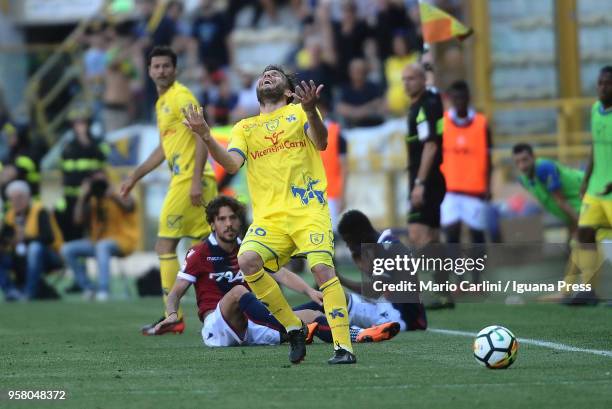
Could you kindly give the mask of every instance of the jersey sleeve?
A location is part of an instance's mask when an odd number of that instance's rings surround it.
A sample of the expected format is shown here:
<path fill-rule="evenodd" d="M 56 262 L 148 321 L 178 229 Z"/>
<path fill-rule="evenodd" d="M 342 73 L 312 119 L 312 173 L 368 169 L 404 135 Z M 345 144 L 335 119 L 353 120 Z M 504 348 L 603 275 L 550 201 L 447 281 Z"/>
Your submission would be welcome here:
<path fill-rule="evenodd" d="M 248 147 L 244 133 L 244 124 L 241 120 L 233 127 L 231 132 L 230 139 L 227 150 L 230 152 L 234 151 L 240 154 L 243 158 L 245 162 L 247 161 Z"/>
<path fill-rule="evenodd" d="M 193 284 L 197 281 L 198 277 L 202 271 L 202 264 L 200 261 L 200 251 L 196 248 L 191 248 L 187 253 L 185 260 L 179 272 L 178 271 L 177 277 L 187 281 Z"/>
<path fill-rule="evenodd" d="M 417 116 L 417 132 L 419 140 L 422 142 L 432 141 L 441 142 L 443 129 L 443 107 L 439 95 L 434 94 L 425 100 Z"/>
<path fill-rule="evenodd" d="M 549 192 L 553 192 L 558 191 L 561 187 L 561 181 L 559 172 L 557 168 L 554 163 L 550 161 L 544 160 L 537 164 L 535 170 L 536 176 L 544 185 Z"/>

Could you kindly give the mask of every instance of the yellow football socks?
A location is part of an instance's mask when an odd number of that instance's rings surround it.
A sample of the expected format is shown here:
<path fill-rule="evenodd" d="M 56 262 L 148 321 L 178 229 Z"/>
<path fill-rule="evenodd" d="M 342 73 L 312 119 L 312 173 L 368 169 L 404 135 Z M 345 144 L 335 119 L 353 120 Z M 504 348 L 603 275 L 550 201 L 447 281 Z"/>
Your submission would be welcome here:
<path fill-rule="evenodd" d="M 287 331 L 298 329 L 302 328 L 302 322 L 295 314 L 289 305 L 276 281 L 262 269 L 258 272 L 254 274 L 244 276 L 250 288 L 258 299 L 266 306 L 278 321 L 284 326 Z"/>
<path fill-rule="evenodd" d="M 349 319 L 345 294 L 338 278 L 334 277 L 321 285 L 320 288 L 323 294 L 323 301 L 324 307 L 331 330 L 335 349 L 342 348 L 352 353 L 353 351 L 350 338 L 349 325 Z"/>
<path fill-rule="evenodd" d="M 597 244 L 579 244 L 572 250 L 572 260 L 580 271 L 583 284 L 591 284 L 593 288 L 596 288 L 598 283 L 598 274 L 604 261 Z"/>
<path fill-rule="evenodd" d="M 169 253 L 167 254 L 163 254 L 159 256 L 160 266 L 161 286 L 162 284 L 164 306 L 167 306 L 167 297 L 169 293 L 174 285 L 180 267 L 175 253 Z M 183 319 L 183 313 L 182 308 L 179 307 L 177 314 L 179 319 Z"/>

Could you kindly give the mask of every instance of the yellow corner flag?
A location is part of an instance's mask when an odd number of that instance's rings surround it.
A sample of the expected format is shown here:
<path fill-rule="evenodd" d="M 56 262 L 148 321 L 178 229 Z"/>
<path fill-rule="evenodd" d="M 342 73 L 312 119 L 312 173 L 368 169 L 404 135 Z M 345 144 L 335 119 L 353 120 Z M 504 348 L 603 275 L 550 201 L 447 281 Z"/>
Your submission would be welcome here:
<path fill-rule="evenodd" d="M 455 37 L 462 40 L 472 34 L 473 30 L 466 26 L 450 15 L 443 11 L 421 0 L 419 4 L 423 38 L 425 43 L 432 43 L 445 41 Z"/>

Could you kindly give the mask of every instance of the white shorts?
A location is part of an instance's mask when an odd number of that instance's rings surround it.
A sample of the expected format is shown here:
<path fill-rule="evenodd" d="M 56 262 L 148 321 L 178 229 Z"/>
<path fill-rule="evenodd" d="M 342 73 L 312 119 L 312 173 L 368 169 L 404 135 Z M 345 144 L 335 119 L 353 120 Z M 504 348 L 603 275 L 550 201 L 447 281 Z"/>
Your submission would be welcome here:
<path fill-rule="evenodd" d="M 366 328 L 388 322 L 398 322 L 400 325 L 400 330 L 403 331 L 407 328 L 406 323 L 402 320 L 400 312 L 394 308 L 391 303 L 384 301 L 379 302 L 369 301 L 357 294 L 351 293 L 349 298 L 348 307 L 350 321 L 350 325 L 354 325 L 362 328 Z"/>
<path fill-rule="evenodd" d="M 441 205 L 441 224 L 443 227 L 451 225 L 458 222 L 462 222 L 471 228 L 477 230 L 485 230 L 486 226 L 486 217 L 487 203 L 483 200 L 472 196 L 451 192 L 447 192 Z"/>
<path fill-rule="evenodd" d="M 224 347 L 244 345 L 276 345 L 280 344 L 280 333 L 270 328 L 256 324 L 248 320 L 246 332 L 242 338 L 238 335 L 224 319 L 220 310 L 220 306 L 218 304 L 216 309 L 205 318 L 202 330 L 202 337 L 205 345 L 211 347 Z"/>

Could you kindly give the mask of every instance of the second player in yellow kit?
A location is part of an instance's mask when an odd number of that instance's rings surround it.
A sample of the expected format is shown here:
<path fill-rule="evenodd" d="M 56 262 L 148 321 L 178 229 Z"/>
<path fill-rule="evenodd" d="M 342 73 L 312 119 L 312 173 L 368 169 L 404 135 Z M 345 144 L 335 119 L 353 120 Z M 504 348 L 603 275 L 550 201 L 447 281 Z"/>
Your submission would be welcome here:
<path fill-rule="evenodd" d="M 183 118 L 181 109 L 197 102 L 192 93 L 183 85 L 174 80 L 173 85 L 159 98 L 156 104 L 156 113 L 160 135 L 160 142 L 172 176 L 159 218 L 158 236 L 164 238 L 179 239 L 185 236 L 199 241 L 210 233 L 210 227 L 204 216 L 204 205 L 193 206 L 191 202 L 190 191 L 194 170 L 195 160 L 196 142 L 191 132 L 182 122 Z M 214 198 L 218 192 L 213 170 L 210 163 L 206 162 L 201 178 L 203 203 L 206 203 Z"/>
<path fill-rule="evenodd" d="M 164 305 L 170 290 L 174 285 L 179 268 L 176 252 L 176 248 L 180 239 L 186 237 L 196 240 L 201 240 L 211 232 L 205 217 L 205 204 L 213 199 L 217 193 L 217 186 L 211 166 L 207 161 L 207 149 L 203 142 L 193 136 L 191 131 L 183 122 L 182 109 L 196 103 L 194 96 L 186 87 L 176 81 L 176 55 L 169 47 L 155 47 L 150 54 L 148 60 L 149 75 L 156 85 L 159 96 L 156 106 L 156 112 L 160 137 L 160 144 L 150 155 L 122 184 L 121 193 L 126 195 L 140 179 L 153 170 L 166 160 L 171 174 L 171 179 L 159 218 L 158 235 L 155 249 L 160 261 L 160 271 Z M 170 325 L 166 325 L 156 328 L 157 324 L 165 319 L 165 316 L 142 328 L 142 335 L 161 335 L 167 333 L 182 333 L 185 327 L 182 317 L 182 310 L 176 311 L 179 321 Z"/>

